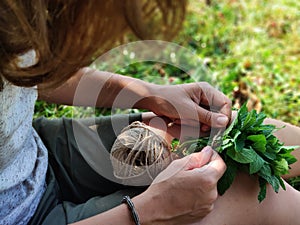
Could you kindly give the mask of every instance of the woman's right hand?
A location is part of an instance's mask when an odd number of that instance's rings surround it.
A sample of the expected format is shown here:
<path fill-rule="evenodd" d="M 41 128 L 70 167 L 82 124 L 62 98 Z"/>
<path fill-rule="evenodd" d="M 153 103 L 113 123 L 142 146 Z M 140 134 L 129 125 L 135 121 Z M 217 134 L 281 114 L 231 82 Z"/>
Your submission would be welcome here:
<path fill-rule="evenodd" d="M 199 221 L 209 213 L 213 209 L 213 205 L 218 196 L 217 187 L 217 182 L 226 170 L 226 166 L 220 156 L 209 147 L 205 147 L 201 152 L 192 154 L 183 158 L 174 161 L 162 172 L 158 175 L 148 189 L 143 193 L 133 199 L 135 205 L 141 220 L 141 224 L 181 224 L 190 224 Z"/>

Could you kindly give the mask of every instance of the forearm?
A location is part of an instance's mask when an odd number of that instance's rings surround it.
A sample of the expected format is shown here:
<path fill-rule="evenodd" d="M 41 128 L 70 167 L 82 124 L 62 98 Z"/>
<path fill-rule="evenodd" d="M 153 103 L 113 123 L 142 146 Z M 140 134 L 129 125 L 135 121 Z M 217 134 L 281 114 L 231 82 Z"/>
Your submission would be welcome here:
<path fill-rule="evenodd" d="M 154 95 L 151 91 L 154 85 L 140 80 L 129 77 L 101 71 L 93 70 L 89 68 L 85 68 L 80 70 L 66 83 L 54 90 L 48 91 L 39 90 L 39 99 L 54 103 L 79 106 L 113 107 L 120 108 L 130 108 L 134 107 L 138 108 L 149 109 L 149 98 Z"/>

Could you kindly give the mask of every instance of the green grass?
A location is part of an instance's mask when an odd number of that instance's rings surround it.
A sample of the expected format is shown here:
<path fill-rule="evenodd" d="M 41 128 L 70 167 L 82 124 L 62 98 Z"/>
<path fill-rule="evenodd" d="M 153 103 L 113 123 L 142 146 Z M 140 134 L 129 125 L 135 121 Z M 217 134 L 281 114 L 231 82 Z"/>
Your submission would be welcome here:
<path fill-rule="evenodd" d="M 242 1 L 230 0 L 215 1 L 209 6 L 202 1 L 191 1 L 187 17 L 183 29 L 174 42 L 190 49 L 201 58 L 209 61 L 209 68 L 212 74 L 217 77 L 217 83 L 213 84 L 217 86 L 233 100 L 233 89 L 238 87 L 238 82 L 243 81 L 249 86 L 262 103 L 262 108 L 269 116 L 287 121 L 296 125 L 300 125 L 300 89 L 299 63 L 300 57 L 300 2 L 291 0 L 275 0 L 271 1 L 255 0 Z M 118 68 L 117 72 L 156 83 L 175 84 L 191 81 L 189 76 L 182 71 L 171 66 L 157 63 L 147 62 L 143 63 L 136 63 L 124 68 Z M 95 110 L 80 108 L 80 109 L 66 106 L 48 105 L 39 101 L 36 106 L 36 116 L 57 117 L 63 116 L 72 117 L 90 116 Z M 96 115 L 109 113 L 111 111 L 101 110 L 96 110 Z"/>
<path fill-rule="evenodd" d="M 189 15 L 182 34 L 188 42 L 184 41 L 183 44 L 188 44 L 197 51 L 198 55 L 203 58 L 209 58 L 211 62 L 210 67 L 213 72 L 217 74 L 220 89 L 232 98 L 233 89 L 237 87 L 239 81 L 244 81 L 253 91 L 258 97 L 262 103 L 263 109 L 269 116 L 287 121 L 296 125 L 300 125 L 300 88 L 299 64 L 300 54 L 300 2 L 296 1 L 281 0 L 267 1 L 258 0 L 244 1 L 225 0 L 221 1 L 213 1 L 212 5 L 208 6 L 198 1 L 193 1 L 193 10 Z"/>
<path fill-rule="evenodd" d="M 300 55 L 300 1 L 287 0 L 212 0 L 211 5 L 206 5 L 205 1 L 193 0 L 190 4 L 184 27 L 174 42 L 188 48 L 205 61 L 214 80 L 213 84 L 234 101 L 233 92 L 241 81 L 246 83 L 253 93 L 261 102 L 262 110 L 269 116 L 300 126 L 300 73 L 299 69 Z M 159 63 L 146 62 L 132 64 L 126 67 L 116 69 L 121 74 L 128 75 L 152 82 L 164 84 L 178 84 L 192 81 L 185 72 L 173 66 Z M 60 106 L 53 104 L 47 104 L 43 102 L 37 102 L 35 116 L 58 117 L 64 116 L 71 117 L 78 117 L 95 116 L 109 114 L 111 110 L 84 108 L 76 108 L 68 106 Z M 300 179 L 296 178 L 291 183 L 296 186 L 300 183 Z"/>

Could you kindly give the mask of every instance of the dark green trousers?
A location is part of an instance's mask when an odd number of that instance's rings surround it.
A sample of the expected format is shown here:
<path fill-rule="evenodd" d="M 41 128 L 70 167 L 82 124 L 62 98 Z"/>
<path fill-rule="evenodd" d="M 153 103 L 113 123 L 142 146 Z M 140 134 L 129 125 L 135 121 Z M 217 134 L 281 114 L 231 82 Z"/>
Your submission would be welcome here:
<path fill-rule="evenodd" d="M 32 124 L 40 136 L 48 150 L 49 159 L 47 177 L 47 188 L 35 214 L 29 224 L 32 225 L 63 225 L 84 219 L 110 209 L 120 204 L 124 195 L 128 195 L 132 197 L 144 191 L 146 187 L 132 187 L 123 185 L 111 179 L 112 173 L 111 165 L 109 159 L 109 152 L 116 137 L 123 127 L 136 120 L 141 120 L 141 114 L 133 114 L 108 117 L 102 117 L 94 119 L 86 119 L 74 120 L 65 118 L 50 120 L 43 118 L 36 119 Z"/>

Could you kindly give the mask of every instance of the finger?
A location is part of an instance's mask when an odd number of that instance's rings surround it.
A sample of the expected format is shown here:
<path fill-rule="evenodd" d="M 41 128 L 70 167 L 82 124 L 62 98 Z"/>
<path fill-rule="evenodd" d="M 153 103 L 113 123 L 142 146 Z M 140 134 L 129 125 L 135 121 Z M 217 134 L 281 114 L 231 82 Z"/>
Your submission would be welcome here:
<path fill-rule="evenodd" d="M 180 172 L 185 171 L 193 170 L 195 168 L 199 168 L 206 164 L 210 161 L 211 157 L 213 154 L 213 150 L 209 146 L 204 148 L 201 152 L 192 154 L 183 158 L 175 160 L 163 171 L 154 179 L 153 183 L 157 183 L 166 180 Z"/>
<path fill-rule="evenodd" d="M 231 101 L 226 95 L 218 90 L 217 90 L 210 85 L 208 84 L 204 85 L 201 86 L 201 87 L 203 91 L 201 97 L 201 104 L 206 105 L 210 107 L 212 111 L 215 110 L 216 110 L 225 115 L 230 119 L 231 117 L 231 105 L 232 107 Z"/>
<path fill-rule="evenodd" d="M 200 123 L 199 125 L 199 121 L 191 119 L 176 119 L 172 121 L 172 124 L 184 125 L 189 126 L 194 126 L 199 127 Z"/>
<path fill-rule="evenodd" d="M 218 180 L 221 178 L 226 170 L 226 165 L 223 160 L 217 152 L 213 152 L 213 154 L 211 158 L 211 161 L 202 167 L 197 169 L 195 169 L 199 172 L 206 173 L 212 178 Z"/>
<path fill-rule="evenodd" d="M 211 103 L 214 107 L 215 106 L 219 107 L 219 112 L 225 115 L 229 118 L 231 117 L 232 102 L 231 101 L 225 94 L 219 91 L 216 91 L 218 92 L 213 94 L 216 95 L 212 98 Z"/>
<path fill-rule="evenodd" d="M 211 129 L 210 126 L 207 125 L 202 123 L 199 123 L 199 120 L 185 119 L 176 119 L 172 122 L 168 124 L 169 127 L 172 126 L 180 125 L 181 128 L 186 127 L 189 129 L 194 130 L 192 131 L 198 130 L 198 137 L 201 136 L 203 136 L 202 132 L 207 132 Z"/>
<path fill-rule="evenodd" d="M 202 132 L 202 131 L 199 126 L 200 125 L 198 122 L 198 126 L 194 126 L 180 125 L 174 124 L 171 126 L 169 126 L 167 131 L 171 136 L 180 140 L 180 142 L 183 142 L 192 138 L 194 138 L 196 139 L 200 137 L 207 136 L 210 134 L 207 131 L 206 133 Z"/>
<path fill-rule="evenodd" d="M 206 146 L 201 152 L 195 153 L 192 154 L 186 157 L 185 158 L 184 170 L 191 170 L 197 168 L 199 168 L 205 165 L 210 162 L 211 158 L 213 155 L 213 151 L 211 147 L 210 146 Z"/>
<path fill-rule="evenodd" d="M 199 123 L 199 120 L 195 121 L 197 120 L 185 119 L 175 119 L 173 122 L 173 124 L 178 124 L 188 126 L 194 126 L 199 127 L 200 125 L 200 129 L 201 131 L 200 136 L 202 135 L 203 137 L 203 135 L 202 131 L 203 132 L 205 133 L 210 131 L 211 129 L 211 127 L 209 125 L 201 123 Z"/>
<path fill-rule="evenodd" d="M 202 132 L 206 132 L 210 131 L 211 127 L 209 125 L 205 124 L 202 123 L 201 125 L 198 120 L 186 119 L 176 119 L 174 120 L 170 123 L 167 125 L 170 127 L 174 125 L 175 124 L 188 126 L 199 127 L 199 125 Z"/>
<path fill-rule="evenodd" d="M 203 108 L 199 106 L 197 107 L 197 111 L 199 118 L 200 122 L 212 127 L 218 127 L 218 128 L 222 127 L 226 127 L 229 121 L 229 117 L 221 113 L 218 113 L 212 112 Z"/>
<path fill-rule="evenodd" d="M 231 110 L 231 101 L 225 94 L 208 84 L 206 84 L 201 86 L 202 91 L 201 100 L 201 104 L 207 105 L 207 106 L 211 107 L 211 106 L 215 107 L 219 109 L 224 108 L 230 110 Z M 225 114 L 229 116 L 231 115 L 227 114 Z"/>
<path fill-rule="evenodd" d="M 207 146 L 201 152 L 192 154 L 183 158 L 175 160 L 163 171 L 154 179 L 153 183 L 158 183 L 170 178 L 180 172 L 185 171 L 191 171 L 196 168 L 199 168 L 210 162 L 211 158 L 213 154 L 213 151 L 211 147 Z"/>

